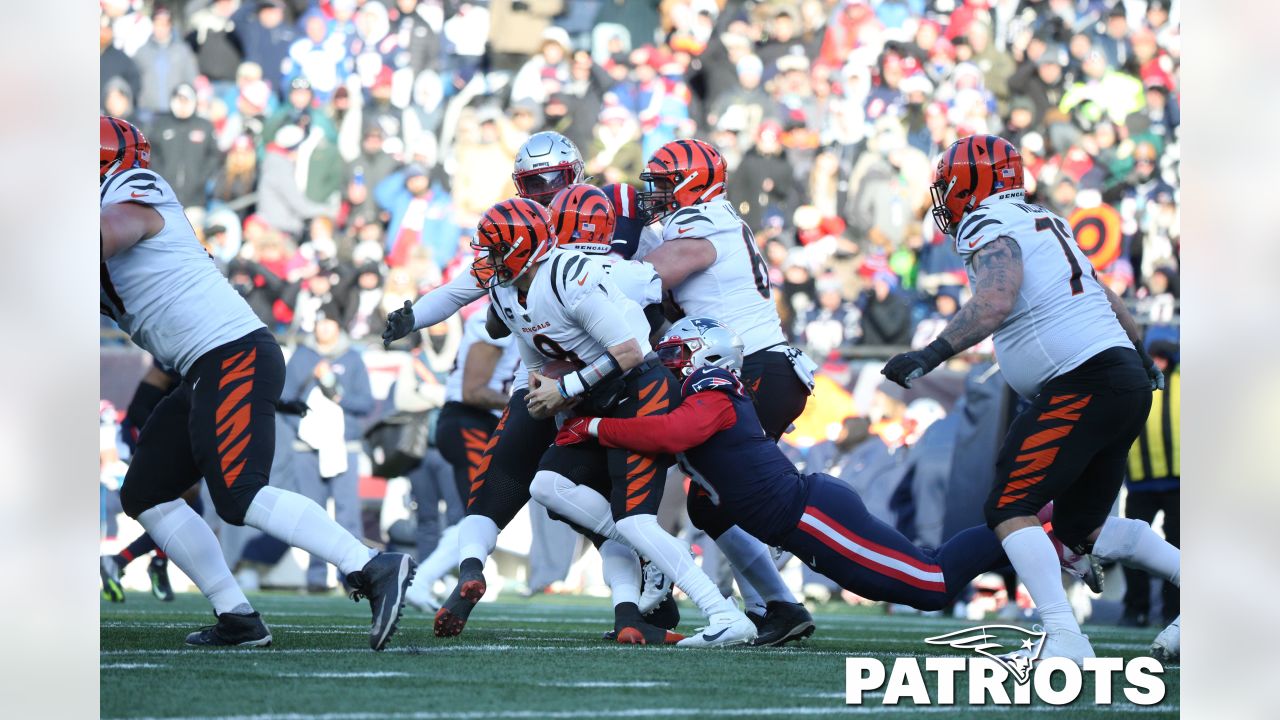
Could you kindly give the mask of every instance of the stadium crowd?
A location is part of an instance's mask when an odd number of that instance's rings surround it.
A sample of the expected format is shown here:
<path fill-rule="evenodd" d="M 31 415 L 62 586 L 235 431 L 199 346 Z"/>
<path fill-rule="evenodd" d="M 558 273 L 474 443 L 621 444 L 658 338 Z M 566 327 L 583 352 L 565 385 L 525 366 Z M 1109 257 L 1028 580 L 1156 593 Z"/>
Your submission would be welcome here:
<path fill-rule="evenodd" d="M 1176 342 L 1179 258 L 1179 33 L 1177 0 L 572 0 L 185 0 L 101 0 L 101 108 L 140 127 L 153 144 L 152 167 L 173 185 L 200 237 L 233 284 L 270 328 L 302 346 L 313 343 L 318 321 L 336 318 L 357 348 L 379 340 L 388 313 L 470 267 L 469 240 L 482 211 L 514 193 L 510 172 L 518 146 L 533 132 L 555 129 L 578 144 L 593 183 L 635 183 L 650 153 L 673 138 L 698 137 L 714 143 L 728 159 L 728 197 L 751 226 L 762 249 L 787 335 L 816 358 L 888 357 L 894 347 L 927 345 L 968 295 L 963 262 L 929 215 L 929 185 L 936 155 L 961 136 L 999 133 L 1020 148 L 1030 199 L 1069 219 L 1100 277 L 1133 307 L 1139 320 Z M 820 452 L 836 476 L 841 465 L 884 469 L 893 448 L 914 442 L 938 415 L 926 406 L 909 419 L 900 395 L 877 397 L 899 421 L 897 434 L 852 417 Z M 461 328 L 455 321 L 427 330 L 417 367 L 442 379 Z"/>
<path fill-rule="evenodd" d="M 544 128 L 559 131 L 577 143 L 596 182 L 633 182 L 649 154 L 668 139 L 697 136 L 717 144 L 729 161 L 729 195 L 762 243 L 788 334 L 820 356 L 857 346 L 920 346 L 965 297 L 962 263 L 926 213 L 933 157 L 957 137 L 990 131 L 1011 139 L 1024 155 L 1032 199 L 1071 219 L 1099 272 L 1151 322 L 1168 322 L 1175 315 L 1178 291 L 1179 23 L 1167 0 L 809 0 L 801 2 L 632 1 L 451 2 L 407 0 L 229 0 L 174 2 L 102 0 L 101 45 L 102 111 L 137 123 L 154 143 L 155 168 L 174 185 L 202 239 L 261 317 L 277 330 L 311 331 L 319 307 L 329 304 L 357 343 L 377 338 L 386 312 L 467 268 L 471 230 L 485 207 L 514 193 L 508 170 L 523 138 Z"/>

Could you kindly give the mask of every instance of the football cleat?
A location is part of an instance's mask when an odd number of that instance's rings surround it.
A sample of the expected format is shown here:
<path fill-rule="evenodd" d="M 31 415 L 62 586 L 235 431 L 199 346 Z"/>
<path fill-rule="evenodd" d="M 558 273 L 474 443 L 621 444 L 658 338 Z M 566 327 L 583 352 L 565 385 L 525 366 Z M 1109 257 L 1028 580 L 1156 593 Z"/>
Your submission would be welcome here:
<path fill-rule="evenodd" d="M 757 629 L 757 637 L 750 644 L 754 646 L 780 646 L 788 642 L 809 637 L 815 632 L 815 626 L 812 616 L 803 604 L 778 601 L 769 601 L 764 615 L 747 614 Z"/>
<path fill-rule="evenodd" d="M 664 600 L 655 608 L 643 616 L 644 620 L 649 623 L 662 628 L 673 630 L 679 625 L 681 617 L 678 605 L 673 595 L 668 594 Z"/>
<path fill-rule="evenodd" d="M 677 643 L 678 647 L 696 647 L 700 648 L 729 646 L 751 643 L 757 636 L 756 627 L 747 616 L 735 608 L 731 611 L 715 613 L 710 617 L 708 626 L 700 629 L 692 636 L 687 637 Z"/>
<path fill-rule="evenodd" d="M 1049 502 L 1037 514 L 1037 518 L 1042 524 L 1047 526 L 1046 531 L 1059 557 L 1061 568 L 1069 574 L 1080 580 L 1095 594 L 1102 594 L 1104 586 L 1104 574 L 1099 560 L 1091 554 L 1083 554 L 1075 552 L 1060 541 L 1052 531 L 1051 521 L 1053 513 L 1053 503 Z"/>
<path fill-rule="evenodd" d="M 657 644 L 675 644 L 683 640 L 686 636 L 643 622 L 630 624 L 611 633 L 606 635 L 606 639 L 611 634 L 618 644 L 636 644 L 640 645 Z"/>
<path fill-rule="evenodd" d="M 1000 656 L 1005 659 L 1026 658 L 1027 663 L 1033 659 L 1038 661 L 1053 657 L 1060 657 L 1069 659 L 1082 666 L 1084 659 L 1096 657 L 1087 635 L 1066 630 L 1049 631 L 1044 640 L 1039 656 L 1034 658 L 1034 649 L 1022 649 Z"/>
<path fill-rule="evenodd" d="M 100 574 L 102 585 L 101 595 L 103 599 L 118 603 L 126 600 L 120 580 L 120 569 L 113 556 L 105 555 L 100 557 Z"/>
<path fill-rule="evenodd" d="M 488 589 L 483 573 L 483 564 L 476 558 L 466 558 L 459 566 L 459 578 L 457 584 L 444 604 L 435 615 L 434 632 L 437 637 L 453 637 L 462 633 L 472 610 Z"/>
<path fill-rule="evenodd" d="M 1180 663 L 1180 614 L 1172 623 L 1159 633 L 1153 642 L 1150 649 L 1151 655 L 1163 664 Z"/>
<path fill-rule="evenodd" d="M 648 614 L 657 608 L 671 595 L 674 585 L 654 563 L 645 561 L 642 567 L 642 590 L 638 606 L 641 614 Z"/>
<path fill-rule="evenodd" d="M 271 645 L 272 635 L 261 619 L 260 615 L 257 611 L 247 614 L 224 613 L 217 616 L 217 623 L 186 635 L 185 643 L 192 646 L 213 647 L 265 647 Z"/>
<path fill-rule="evenodd" d="M 382 552 L 369 560 L 361 570 L 347 574 L 346 581 L 351 588 L 350 597 L 357 602 L 363 597 L 369 600 L 372 613 L 372 622 L 369 638 L 371 648 L 376 651 L 383 650 L 397 629 L 405 601 L 406 590 L 416 570 L 416 565 L 407 554 Z"/>
<path fill-rule="evenodd" d="M 175 598 L 169 579 L 167 570 L 168 562 L 166 558 L 152 557 L 148 567 L 148 574 L 152 588 L 152 594 L 158 599 L 164 602 L 172 602 Z"/>

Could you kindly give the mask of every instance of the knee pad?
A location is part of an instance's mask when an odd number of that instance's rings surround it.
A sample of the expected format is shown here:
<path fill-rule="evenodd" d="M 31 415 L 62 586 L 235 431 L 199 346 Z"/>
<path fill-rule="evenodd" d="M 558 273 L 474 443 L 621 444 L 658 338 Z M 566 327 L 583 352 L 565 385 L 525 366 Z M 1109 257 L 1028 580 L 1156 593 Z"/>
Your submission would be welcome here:
<path fill-rule="evenodd" d="M 126 515 L 132 519 L 136 520 L 141 513 L 149 509 L 154 505 L 149 503 L 136 492 L 130 490 L 130 485 L 127 483 L 120 488 L 119 497 L 122 509 Z"/>
<path fill-rule="evenodd" d="M 704 532 L 714 540 L 734 525 L 711 501 L 709 496 L 700 487 L 692 486 L 687 497 L 686 509 L 691 523 L 694 527 Z"/>
<path fill-rule="evenodd" d="M 1123 560 L 1132 556 L 1143 535 L 1149 528 L 1149 524 L 1141 520 L 1118 517 L 1108 517 L 1102 524 L 1102 529 L 1097 540 L 1093 545 L 1094 554 L 1100 559 Z"/>
<path fill-rule="evenodd" d="M 216 514 L 226 523 L 237 527 L 245 525 L 245 519 L 249 509 L 264 487 L 269 487 L 264 485 L 257 488 L 251 493 L 242 493 L 234 495 L 220 494 L 222 493 L 212 495 Z"/>
<path fill-rule="evenodd" d="M 553 508 L 557 497 L 556 484 L 561 481 L 568 481 L 559 474 L 544 470 L 536 473 L 530 486 L 530 494 L 533 499 L 548 508 Z"/>

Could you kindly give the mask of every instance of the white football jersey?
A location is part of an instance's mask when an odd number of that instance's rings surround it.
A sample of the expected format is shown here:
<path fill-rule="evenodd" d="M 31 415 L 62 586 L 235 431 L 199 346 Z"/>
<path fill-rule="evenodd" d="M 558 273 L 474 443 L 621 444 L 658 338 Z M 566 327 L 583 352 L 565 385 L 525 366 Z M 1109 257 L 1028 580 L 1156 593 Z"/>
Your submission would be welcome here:
<path fill-rule="evenodd" d="M 202 248 L 169 183 L 149 169 L 135 168 L 114 175 L 101 185 L 100 207 L 125 202 L 139 203 L 155 209 L 164 220 L 164 228 L 156 235 L 139 242 L 101 264 L 100 312 L 112 318 L 133 340 L 165 366 L 186 374 L 197 359 L 209 351 L 265 326 L 217 268 L 213 258 Z"/>
<path fill-rule="evenodd" d="M 514 382 L 520 359 L 518 348 L 510 335 L 496 339 L 490 336 L 485 327 L 487 313 L 483 311 L 475 311 L 465 322 L 461 341 L 458 348 L 454 368 L 446 379 L 445 398 L 446 402 L 462 402 L 463 375 L 469 350 L 477 342 L 489 344 L 502 348 L 502 352 L 488 384 L 489 388 L 500 393 L 509 394 Z"/>
<path fill-rule="evenodd" d="M 725 198 L 718 198 L 705 203 L 681 209 L 672 214 L 666 222 L 663 234 L 663 242 L 684 238 L 698 238 L 710 241 L 716 249 L 716 260 L 707 269 L 693 274 L 672 291 L 674 300 L 687 317 L 712 317 L 735 331 L 743 340 L 745 354 L 751 354 L 786 342 L 771 291 L 767 266 L 760 254 L 752 232 Z"/>
<path fill-rule="evenodd" d="M 641 306 L 624 294 L 598 260 L 578 251 L 555 247 L 542 262 L 522 304 L 516 287 L 496 287 L 490 290 L 490 297 L 503 321 L 520 340 L 524 362 L 530 370 L 538 370 L 549 360 L 569 361 L 581 367 L 599 358 L 608 348 L 634 338 L 639 343 L 642 354 L 646 355 L 652 350 L 648 341 L 649 327 Z M 600 303 L 611 305 L 622 315 L 622 321 L 617 327 L 597 328 L 594 336 L 582 323 Z"/>
<path fill-rule="evenodd" d="M 633 300 L 643 308 L 649 305 L 662 302 L 662 279 L 651 264 L 624 260 L 615 256 L 594 256 L 601 264 L 606 272 L 624 295 Z"/>
<path fill-rule="evenodd" d="M 1008 237 L 1017 242 L 1022 254 L 1023 277 L 1015 307 L 993 335 L 997 358 L 1006 380 L 1022 397 L 1033 398 L 1048 380 L 1074 369 L 1098 353 L 1112 347 L 1133 347 L 1117 318 L 1087 256 L 1079 248 L 1067 221 L 1039 206 L 1023 203 L 1019 192 L 1008 198 L 993 197 L 968 214 L 955 229 L 956 248 L 966 264 L 970 285 L 974 286 L 973 254 L 999 237 Z"/>

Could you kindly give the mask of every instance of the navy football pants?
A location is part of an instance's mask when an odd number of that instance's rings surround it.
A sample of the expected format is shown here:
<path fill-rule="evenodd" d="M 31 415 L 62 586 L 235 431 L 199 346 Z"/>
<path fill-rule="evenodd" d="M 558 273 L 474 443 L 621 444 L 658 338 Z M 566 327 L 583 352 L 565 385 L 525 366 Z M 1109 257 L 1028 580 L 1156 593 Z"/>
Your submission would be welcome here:
<path fill-rule="evenodd" d="M 908 605 L 923 610 L 946 609 L 975 576 L 1007 566 L 1008 561 L 995 534 L 985 526 L 976 526 L 962 531 L 935 550 L 920 549 L 895 529 L 871 515 L 858 495 L 844 483 L 826 474 L 818 473 L 804 476 L 808 487 L 804 512 L 796 528 L 785 535 L 779 544 L 815 571 L 833 580 L 845 589 L 868 599 Z"/>

